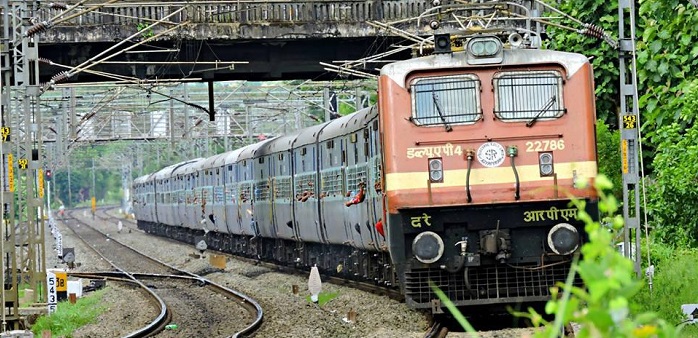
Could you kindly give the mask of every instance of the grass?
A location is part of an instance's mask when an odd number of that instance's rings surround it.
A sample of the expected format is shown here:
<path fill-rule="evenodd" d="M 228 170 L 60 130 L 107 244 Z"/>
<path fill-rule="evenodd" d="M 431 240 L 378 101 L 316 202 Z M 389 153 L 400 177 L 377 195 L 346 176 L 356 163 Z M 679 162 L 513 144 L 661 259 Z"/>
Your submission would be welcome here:
<path fill-rule="evenodd" d="M 698 304 L 698 272 L 695 264 L 698 260 L 698 249 L 673 249 L 661 244 L 653 243 L 651 248 L 655 272 L 651 293 L 647 283 L 637 295 L 631 299 L 631 307 L 634 313 L 649 311 L 655 312 L 670 323 L 677 325 L 686 319 L 681 310 L 681 304 Z M 698 337 L 698 325 L 686 325 L 681 332 L 681 337 Z"/>
<path fill-rule="evenodd" d="M 52 336 L 70 338 L 75 330 L 95 320 L 98 315 L 104 312 L 106 308 L 102 303 L 103 294 L 105 290 L 99 290 L 85 297 L 79 298 L 75 304 L 71 304 L 67 301 L 59 302 L 56 312 L 48 316 L 41 316 L 32 327 L 32 332 L 39 337 L 43 331 L 51 331 Z"/>

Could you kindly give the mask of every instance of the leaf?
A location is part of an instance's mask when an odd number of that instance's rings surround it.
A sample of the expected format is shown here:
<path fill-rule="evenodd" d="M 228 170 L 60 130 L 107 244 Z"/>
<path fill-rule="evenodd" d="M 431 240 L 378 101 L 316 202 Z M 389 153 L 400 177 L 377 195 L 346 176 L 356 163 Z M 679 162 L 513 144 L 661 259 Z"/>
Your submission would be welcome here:
<path fill-rule="evenodd" d="M 607 15 L 603 16 L 598 20 L 602 22 L 613 23 L 617 22 L 617 20 L 615 16 Z"/>
<path fill-rule="evenodd" d="M 653 59 L 651 60 L 650 60 L 645 64 L 645 68 L 643 69 L 649 70 L 647 71 L 652 72 L 656 71 L 657 67 L 657 61 Z"/>
<path fill-rule="evenodd" d="M 670 38 L 671 37 L 671 33 L 667 30 L 663 30 L 659 32 L 658 37 L 661 39 L 665 40 Z"/>
<path fill-rule="evenodd" d="M 688 46 L 691 42 L 692 38 L 690 35 L 686 34 L 683 34 L 680 39 L 681 45 L 686 46 Z"/>
<path fill-rule="evenodd" d="M 692 48 L 690 53 L 693 58 L 694 58 L 698 57 L 698 45 L 697 45 Z"/>
<path fill-rule="evenodd" d="M 662 76 L 667 75 L 669 67 L 669 66 L 666 62 L 662 62 L 661 64 L 660 62 L 658 69 L 657 67 L 657 72 Z"/>

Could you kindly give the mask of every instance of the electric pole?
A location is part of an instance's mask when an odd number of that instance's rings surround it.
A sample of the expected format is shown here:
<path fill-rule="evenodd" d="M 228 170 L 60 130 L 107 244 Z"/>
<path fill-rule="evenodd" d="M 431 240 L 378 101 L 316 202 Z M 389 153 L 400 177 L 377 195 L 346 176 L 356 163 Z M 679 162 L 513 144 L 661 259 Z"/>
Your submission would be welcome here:
<path fill-rule="evenodd" d="M 621 134 L 621 148 L 623 191 L 624 243 L 624 255 L 633 260 L 636 274 L 639 278 L 641 274 L 640 225 L 639 219 L 640 211 L 640 200 L 639 196 L 640 172 L 639 157 L 640 149 L 639 128 L 641 127 L 639 114 L 637 84 L 636 85 L 635 15 L 634 1 L 628 0 L 619 0 L 619 64 L 621 103 L 620 119 L 619 123 Z"/>

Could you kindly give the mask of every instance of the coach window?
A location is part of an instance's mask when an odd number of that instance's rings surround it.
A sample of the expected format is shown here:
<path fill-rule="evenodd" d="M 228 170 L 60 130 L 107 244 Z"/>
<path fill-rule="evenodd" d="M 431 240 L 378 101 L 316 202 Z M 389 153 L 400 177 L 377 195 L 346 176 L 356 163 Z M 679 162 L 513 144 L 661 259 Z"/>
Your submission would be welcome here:
<path fill-rule="evenodd" d="M 496 117 L 504 121 L 513 121 L 526 122 L 531 124 L 537 120 L 547 120 L 559 118 L 565 111 L 562 94 L 563 79 L 559 71 L 515 71 L 513 72 L 502 72 L 495 74 L 493 81 L 495 97 L 495 105 L 494 112 Z"/>
<path fill-rule="evenodd" d="M 463 74 L 463 75 L 420 78 L 415 79 L 411 85 L 412 107 L 412 121 L 417 125 L 425 126 L 438 125 L 445 125 L 448 129 L 451 124 L 462 124 L 473 123 L 481 118 L 482 114 L 480 102 L 480 83 L 478 78 L 471 74 Z"/>

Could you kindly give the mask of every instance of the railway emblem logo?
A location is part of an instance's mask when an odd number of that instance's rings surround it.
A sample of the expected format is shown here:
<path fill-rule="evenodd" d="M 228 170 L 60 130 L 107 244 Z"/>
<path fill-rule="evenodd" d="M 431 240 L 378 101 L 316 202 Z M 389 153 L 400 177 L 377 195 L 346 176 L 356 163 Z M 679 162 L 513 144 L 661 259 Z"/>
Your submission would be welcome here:
<path fill-rule="evenodd" d="M 488 142 L 483 144 L 478 148 L 477 153 L 477 158 L 480 163 L 486 167 L 497 167 L 501 165 L 504 161 L 505 157 L 505 152 L 504 148 L 501 144 L 494 142 Z"/>

